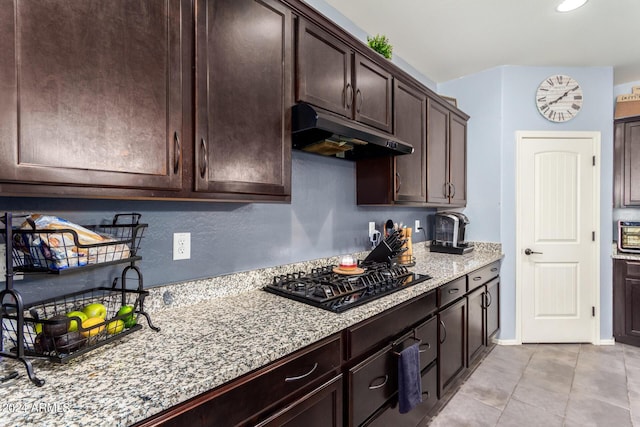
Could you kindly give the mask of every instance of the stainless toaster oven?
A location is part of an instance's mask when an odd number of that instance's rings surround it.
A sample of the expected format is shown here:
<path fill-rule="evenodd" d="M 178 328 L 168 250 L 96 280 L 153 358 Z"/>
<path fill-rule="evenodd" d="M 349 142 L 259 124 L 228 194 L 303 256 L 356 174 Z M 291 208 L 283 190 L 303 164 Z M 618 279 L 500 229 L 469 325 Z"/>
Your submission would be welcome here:
<path fill-rule="evenodd" d="M 620 220 L 618 223 L 618 250 L 621 252 L 640 253 L 640 221 L 624 221 Z"/>

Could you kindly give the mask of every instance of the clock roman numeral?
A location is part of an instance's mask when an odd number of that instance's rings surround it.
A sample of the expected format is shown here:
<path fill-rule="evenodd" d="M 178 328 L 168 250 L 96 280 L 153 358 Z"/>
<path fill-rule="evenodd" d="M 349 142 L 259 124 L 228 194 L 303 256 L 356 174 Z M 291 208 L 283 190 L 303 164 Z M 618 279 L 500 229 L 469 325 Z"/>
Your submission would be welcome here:
<path fill-rule="evenodd" d="M 557 115 L 559 115 L 559 119 L 560 121 L 564 121 L 564 114 L 565 113 L 561 112 Z"/>
<path fill-rule="evenodd" d="M 555 120 L 556 112 L 552 110 L 550 110 L 547 116 L 549 119 L 554 120 Z"/>
<path fill-rule="evenodd" d="M 554 86 L 554 83 L 552 79 L 547 79 L 547 83 L 551 86 Z"/>
<path fill-rule="evenodd" d="M 563 77 L 562 75 L 558 75 L 556 78 L 556 79 L 558 83 L 559 84 L 563 84 Z"/>
<path fill-rule="evenodd" d="M 580 106 L 574 103 L 571 107 L 575 110 L 578 111 L 576 110 L 580 110 Z"/>
<path fill-rule="evenodd" d="M 574 115 L 571 110 L 567 110 L 566 113 L 571 117 L 575 116 Z"/>
<path fill-rule="evenodd" d="M 536 100 L 539 102 L 544 102 L 546 100 L 546 96 L 544 96 L 539 98 Z"/>
<path fill-rule="evenodd" d="M 582 98 L 582 95 L 574 95 L 574 100 L 582 100 L 583 96 Z"/>
<path fill-rule="evenodd" d="M 549 108 L 550 107 L 546 104 L 540 107 L 540 111 L 544 114 Z"/>

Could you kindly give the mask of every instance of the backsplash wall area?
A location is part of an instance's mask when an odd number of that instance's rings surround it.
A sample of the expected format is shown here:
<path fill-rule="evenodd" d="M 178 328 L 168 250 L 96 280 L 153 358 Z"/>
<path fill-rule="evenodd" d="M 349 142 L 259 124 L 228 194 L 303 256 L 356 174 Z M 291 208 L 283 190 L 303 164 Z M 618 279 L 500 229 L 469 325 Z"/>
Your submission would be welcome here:
<path fill-rule="evenodd" d="M 426 227 L 427 218 L 435 213 L 435 209 L 399 207 L 361 207 L 356 205 L 355 182 L 355 163 L 294 151 L 292 155 L 292 204 L 254 203 L 250 204 L 195 202 L 141 201 L 0 197 L 0 211 L 45 213 L 59 216 L 81 224 L 95 224 L 110 220 L 116 212 L 137 212 L 142 214 L 142 222 L 150 224 L 143 238 L 140 254 L 143 258 L 140 264 L 144 277 L 144 286 L 149 287 L 319 258 L 371 249 L 367 234 L 369 221 L 375 221 L 378 230 L 382 231 L 383 223 L 388 219 L 413 227 L 416 218 Z M 67 275 L 64 279 L 41 277 L 15 282 L 27 302 L 68 292 L 99 286 L 109 286 L 120 270 L 113 267 L 113 271 L 98 269 L 88 273 Z M 191 260 L 173 261 L 172 250 L 174 232 L 191 232 Z M 414 233 L 414 242 L 425 241 L 424 233 Z"/>

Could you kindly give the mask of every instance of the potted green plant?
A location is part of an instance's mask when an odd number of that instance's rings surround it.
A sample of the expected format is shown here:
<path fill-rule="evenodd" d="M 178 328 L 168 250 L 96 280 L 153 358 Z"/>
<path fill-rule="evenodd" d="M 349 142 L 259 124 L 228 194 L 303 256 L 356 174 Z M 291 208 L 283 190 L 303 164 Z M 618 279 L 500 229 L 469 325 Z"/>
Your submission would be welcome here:
<path fill-rule="evenodd" d="M 367 36 L 368 45 L 374 50 L 382 55 L 387 59 L 391 59 L 392 55 L 392 50 L 393 48 L 388 39 L 385 35 L 378 34 L 372 37 L 371 36 Z"/>

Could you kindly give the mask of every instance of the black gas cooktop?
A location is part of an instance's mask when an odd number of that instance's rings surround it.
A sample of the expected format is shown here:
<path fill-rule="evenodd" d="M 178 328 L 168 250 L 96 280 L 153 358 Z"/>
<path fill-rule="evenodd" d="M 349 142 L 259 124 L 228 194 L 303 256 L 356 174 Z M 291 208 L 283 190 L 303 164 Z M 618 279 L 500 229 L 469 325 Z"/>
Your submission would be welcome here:
<path fill-rule="evenodd" d="M 338 274 L 334 272 L 335 265 L 312 269 L 310 273 L 300 272 L 274 277 L 272 283 L 265 286 L 263 290 L 334 312 L 341 312 L 430 279 L 432 276 L 414 273 L 408 270 L 406 266 L 383 263 L 373 263 L 359 266 L 365 271 L 361 274 L 349 275 Z"/>

